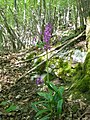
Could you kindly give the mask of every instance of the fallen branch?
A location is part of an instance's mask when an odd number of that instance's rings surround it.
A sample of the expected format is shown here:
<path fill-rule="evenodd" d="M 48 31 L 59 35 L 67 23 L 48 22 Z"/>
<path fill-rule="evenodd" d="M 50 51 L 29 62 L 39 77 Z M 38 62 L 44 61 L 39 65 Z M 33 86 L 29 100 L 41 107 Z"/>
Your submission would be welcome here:
<path fill-rule="evenodd" d="M 53 51 L 58 50 L 50 56 L 49 57 L 48 59 L 50 60 L 53 56 L 58 55 L 56 54 L 65 48 L 73 42 L 82 36 L 85 31 L 84 31 L 76 37 L 70 40 L 65 42 L 63 45 L 59 46 L 52 50 Z M 41 65 L 45 63 L 47 60 L 45 60 L 43 61 L 36 66 L 32 68 L 32 69 L 28 71 L 20 77 L 17 81 L 19 81 L 28 74 L 35 70 L 37 68 Z M 37 56 L 37 58 L 42 56 L 40 55 L 41 56 Z M 61 48 L 61 46 L 62 46 L 62 47 Z M 50 52 L 51 52 L 51 51 L 50 50 Z M 45 54 L 45 53 L 44 52 L 44 54 Z M 34 57 L 34 59 L 35 59 L 35 58 Z"/>
<path fill-rule="evenodd" d="M 61 48 L 70 41 L 74 42 L 72 40 L 74 39 L 75 40 L 79 39 L 84 33 L 86 31 L 84 31 L 76 37 L 72 39 L 68 40 L 67 38 L 66 41 L 64 43 L 56 47 L 49 50 L 48 53 L 50 53 Z M 25 61 L 26 62 L 31 61 L 38 58 L 46 55 L 46 50 L 45 52 L 35 57 Z"/>
<path fill-rule="evenodd" d="M 23 61 L 17 63 L 17 64 L 21 64 L 27 62 L 29 62 L 38 58 L 46 55 L 46 50 L 45 52 L 41 54 L 30 59 L 27 59 Z M 65 42 L 62 44 L 54 48 L 52 48 L 47 52 L 50 53 L 61 48 L 66 44 L 67 44 L 69 40 L 68 41 L 68 37 Z M 77 39 L 81 37 L 85 31 L 84 31 L 76 37 L 75 38 Z M 70 40 L 72 40 L 71 38 Z M 80 35 L 80 36 L 79 37 L 79 35 Z M 74 39 L 74 38 L 73 37 L 73 39 Z"/>

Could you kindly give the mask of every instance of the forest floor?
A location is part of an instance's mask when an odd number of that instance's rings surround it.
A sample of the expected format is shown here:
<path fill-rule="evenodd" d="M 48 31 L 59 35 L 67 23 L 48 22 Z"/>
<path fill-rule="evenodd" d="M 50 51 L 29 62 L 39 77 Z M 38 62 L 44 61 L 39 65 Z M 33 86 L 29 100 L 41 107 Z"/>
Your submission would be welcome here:
<path fill-rule="evenodd" d="M 0 58 L 0 120 L 34 120 L 35 113 L 32 109 L 31 106 L 31 102 L 33 102 L 37 100 L 37 94 L 38 86 L 37 86 L 35 81 L 31 81 L 30 79 L 30 75 L 29 74 L 22 79 L 23 80 L 17 81 L 19 77 L 23 75 L 24 73 L 30 69 L 30 63 L 25 62 L 21 62 L 25 56 L 26 52 L 24 50 L 23 52 L 17 53 L 12 53 L 10 52 L 6 54 L 1 55 Z M 72 100 L 71 101 L 66 98 L 64 107 L 63 108 L 62 120 L 88 120 L 90 119 L 90 115 L 88 113 L 89 109 L 90 111 L 90 106 L 89 106 L 80 99 Z M 12 111 L 9 110 L 10 106 L 13 106 L 12 109 L 13 107 Z M 17 108 L 17 110 L 14 110 L 14 108 Z"/>
<path fill-rule="evenodd" d="M 30 62 L 24 62 L 24 60 L 25 56 L 28 51 L 26 49 L 25 51 L 21 51 L 17 53 L 8 52 L 0 55 L 0 120 L 34 120 L 35 113 L 32 109 L 31 106 L 31 102 L 33 102 L 37 100 L 38 99 L 37 94 L 37 92 L 39 88 L 40 87 L 36 85 L 36 81 L 34 80 L 32 81 L 29 74 L 24 77 L 19 82 L 18 80 L 25 72 L 30 70 L 31 68 Z M 86 103 L 80 99 L 71 100 L 67 98 L 65 98 L 65 103 L 63 107 L 63 110 L 62 119 L 59 120 L 90 120 L 90 106 Z"/>

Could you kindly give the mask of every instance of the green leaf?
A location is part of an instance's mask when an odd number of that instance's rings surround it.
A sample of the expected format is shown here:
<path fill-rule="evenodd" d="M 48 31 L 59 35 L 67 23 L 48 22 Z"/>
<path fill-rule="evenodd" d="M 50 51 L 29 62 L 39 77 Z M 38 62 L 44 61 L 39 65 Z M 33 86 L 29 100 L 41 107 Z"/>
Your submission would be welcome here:
<path fill-rule="evenodd" d="M 49 101 L 50 102 L 51 102 L 53 98 L 53 94 L 52 91 L 49 91 L 49 97 L 48 95 Z"/>
<path fill-rule="evenodd" d="M 50 112 L 49 114 L 38 120 L 49 120 L 50 116 L 49 118 Z"/>
<path fill-rule="evenodd" d="M 40 101 L 32 103 L 31 102 L 31 106 L 32 104 L 37 105 L 37 104 L 46 102 L 48 101 L 42 100 L 44 101 Z"/>
<path fill-rule="evenodd" d="M 6 113 L 7 111 L 8 113 L 14 111 L 16 111 L 18 107 L 17 106 L 12 104 L 11 106 L 10 104 L 10 107 L 6 109 Z"/>
<path fill-rule="evenodd" d="M 53 101 L 51 101 L 55 104 L 53 105 L 57 104 L 57 102 L 62 98 L 57 94 L 59 93 L 55 93 L 53 97 Z"/>
<path fill-rule="evenodd" d="M 50 109 L 50 107 L 48 103 L 49 103 L 49 102 L 45 100 L 46 101 L 40 101 L 32 103 L 31 102 L 31 106 L 37 113 L 39 110 L 36 105 L 40 106 L 38 105 L 42 106 L 41 105 L 46 107 L 46 108 Z"/>
<path fill-rule="evenodd" d="M 62 97 L 64 92 L 64 87 L 62 86 L 58 89 L 58 93 L 62 99 Z"/>
<path fill-rule="evenodd" d="M 4 106 L 7 105 L 8 101 L 2 101 L 0 104 L 0 105 Z"/>
<path fill-rule="evenodd" d="M 40 116 L 44 113 L 49 112 L 49 110 L 47 109 L 43 109 L 45 110 L 41 110 L 34 116 L 36 117 Z"/>
<path fill-rule="evenodd" d="M 57 113 L 60 114 L 61 114 L 62 111 L 63 99 L 62 99 L 58 101 L 57 108 Z"/>
<path fill-rule="evenodd" d="M 51 96 L 49 93 L 42 92 L 38 92 L 38 95 L 45 98 L 46 100 L 50 100 Z"/>
<path fill-rule="evenodd" d="M 51 109 L 51 103 L 47 102 L 49 103 L 43 103 L 43 107 L 51 111 L 52 107 Z"/>
<path fill-rule="evenodd" d="M 58 88 L 51 82 L 47 83 L 48 87 L 52 90 L 56 92 L 58 92 Z"/>
<path fill-rule="evenodd" d="M 31 107 L 37 112 L 39 111 L 37 107 L 34 103 L 31 103 Z"/>

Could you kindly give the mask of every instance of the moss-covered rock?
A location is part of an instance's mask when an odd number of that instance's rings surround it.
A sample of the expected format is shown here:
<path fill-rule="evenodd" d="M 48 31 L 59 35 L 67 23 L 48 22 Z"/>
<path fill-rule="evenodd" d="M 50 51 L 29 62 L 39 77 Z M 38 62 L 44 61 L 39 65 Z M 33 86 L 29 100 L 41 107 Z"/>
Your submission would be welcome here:
<path fill-rule="evenodd" d="M 85 96 L 85 94 L 88 94 L 87 97 L 90 93 L 90 52 L 89 52 L 86 57 L 84 64 L 83 63 L 82 67 L 80 67 L 80 63 L 76 69 L 77 73 L 74 77 L 74 83 L 73 88 L 74 92 L 77 91 L 79 91 L 76 93 L 80 92 L 82 93 L 80 94 Z M 79 68 L 81 69 L 78 69 Z"/>
<path fill-rule="evenodd" d="M 81 79 L 78 86 L 80 91 L 83 92 L 85 92 L 90 91 L 90 52 L 89 52 L 86 57 L 85 62 L 84 61 L 82 72 L 83 70 L 83 79 Z"/>

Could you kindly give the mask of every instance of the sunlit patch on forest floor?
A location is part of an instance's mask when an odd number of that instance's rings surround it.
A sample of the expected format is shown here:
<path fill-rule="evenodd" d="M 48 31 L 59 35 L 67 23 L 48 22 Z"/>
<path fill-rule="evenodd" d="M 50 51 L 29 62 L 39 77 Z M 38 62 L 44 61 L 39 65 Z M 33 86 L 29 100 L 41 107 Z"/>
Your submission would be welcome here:
<path fill-rule="evenodd" d="M 31 102 L 38 100 L 37 92 L 40 87 L 36 85 L 35 79 L 34 81 L 30 80 L 30 76 L 29 74 L 22 79 L 23 80 L 17 81 L 19 77 L 23 75 L 26 70 L 27 72 L 30 68 L 30 63 L 20 63 L 24 57 L 25 54 L 23 54 L 24 52 L 22 54 L 22 55 L 19 53 L 9 53 L 5 55 L 1 55 L 0 58 L 0 120 L 34 120 L 35 113 L 32 109 L 31 106 Z M 84 101 L 83 103 L 82 99 L 70 100 L 70 98 L 65 98 L 65 103 L 63 107 L 63 109 L 62 120 L 89 120 L 90 118 L 90 106 L 88 106 Z M 56 84 L 60 84 L 61 83 L 53 82 Z M 67 94 L 67 91 L 65 91 L 65 94 Z M 9 108 L 12 107 L 11 109 Z M 63 84 L 64 86 L 64 83 Z"/>

